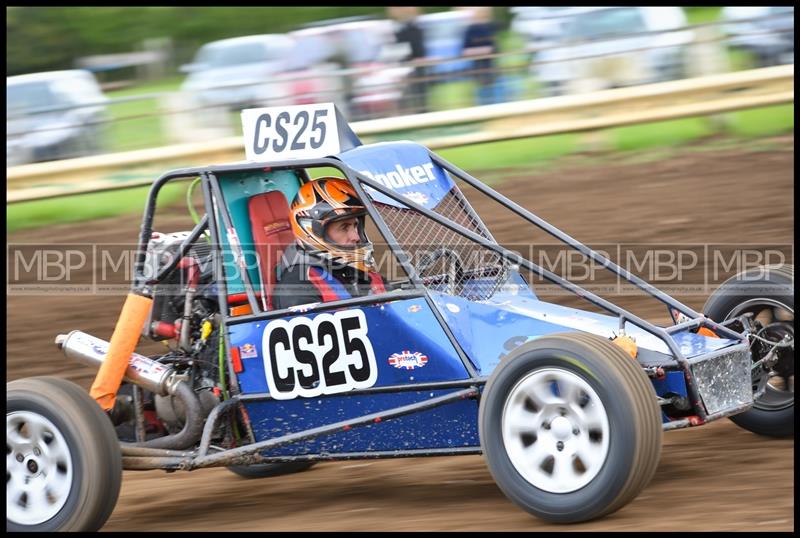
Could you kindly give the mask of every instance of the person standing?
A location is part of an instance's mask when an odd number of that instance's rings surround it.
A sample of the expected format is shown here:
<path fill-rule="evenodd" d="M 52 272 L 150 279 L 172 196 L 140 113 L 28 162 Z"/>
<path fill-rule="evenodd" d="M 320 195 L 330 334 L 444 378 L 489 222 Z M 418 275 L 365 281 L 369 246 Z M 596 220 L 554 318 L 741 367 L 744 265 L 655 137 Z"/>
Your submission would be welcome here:
<path fill-rule="evenodd" d="M 389 17 L 398 22 L 400 26 L 395 34 L 397 43 L 408 44 L 408 52 L 402 60 L 403 63 L 410 63 L 413 68 L 410 74 L 410 80 L 404 89 L 403 101 L 407 112 L 414 113 L 427 112 L 427 90 L 425 81 L 421 80 L 425 75 L 425 68 L 420 64 L 426 57 L 425 43 L 423 30 L 415 20 L 420 11 L 418 7 L 410 6 L 389 6 L 388 11 Z"/>
<path fill-rule="evenodd" d="M 472 14 L 472 21 L 465 32 L 463 51 L 465 57 L 475 56 L 480 57 L 497 53 L 496 38 L 497 27 L 492 19 L 492 7 L 468 7 Z M 496 75 L 494 71 L 492 58 L 480 58 L 473 61 L 471 70 L 475 71 L 475 79 L 478 86 L 477 95 L 477 102 L 481 105 L 496 103 Z"/>

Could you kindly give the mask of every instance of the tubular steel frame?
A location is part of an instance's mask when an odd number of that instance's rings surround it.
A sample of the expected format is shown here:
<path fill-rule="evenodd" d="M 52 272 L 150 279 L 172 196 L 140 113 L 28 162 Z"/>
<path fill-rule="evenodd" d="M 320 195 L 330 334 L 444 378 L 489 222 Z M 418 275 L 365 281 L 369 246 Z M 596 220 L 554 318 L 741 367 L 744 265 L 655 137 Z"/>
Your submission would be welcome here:
<path fill-rule="evenodd" d="M 740 409 L 709 415 L 705 412 L 688 362 L 671 336 L 684 329 L 705 326 L 732 339 L 746 341 L 746 336 L 713 321 L 659 290 L 563 232 L 429 150 L 430 159 L 445 170 L 518 215 L 665 304 L 691 317 L 688 321 L 666 328 L 661 328 L 553 273 L 495 242 L 492 237 L 488 239 L 447 218 L 427 209 L 352 169 L 338 158 L 284 160 L 266 165 L 262 163 L 247 163 L 179 169 L 165 173 L 154 182 L 149 192 L 142 221 L 131 292 L 151 296 L 153 286 L 168 276 L 177 266 L 178 262 L 206 229 L 210 231 L 215 252 L 215 273 L 223 276 L 221 232 L 217 218 L 209 217 L 218 215 L 227 230 L 233 231 L 232 221 L 217 178 L 218 173 L 330 167 L 340 170 L 353 186 L 392 252 L 408 275 L 412 289 L 322 303 L 309 310 L 314 312 L 402 299 L 425 298 L 468 372 L 469 379 L 415 385 L 364 389 L 352 392 L 360 394 L 455 388 L 460 390 L 422 401 L 210 454 L 212 433 L 220 418 L 246 401 L 269 400 L 269 395 L 241 395 L 231 361 L 226 355 L 232 397 L 218 404 L 206 419 L 199 449 L 186 451 L 147 448 L 121 442 L 124 468 L 173 470 L 255 463 L 466 454 L 480 453 L 480 449 L 471 447 L 402 451 L 362 452 L 330 455 L 284 456 L 262 456 L 260 451 L 422 411 L 466 398 L 479 398 L 488 376 L 480 376 L 435 307 L 415 268 L 376 209 L 364 185 L 422 214 L 454 232 L 502 256 L 505 260 L 529 270 L 603 309 L 618 316 L 621 330 L 629 322 L 654 335 L 667 345 L 685 378 L 694 415 L 662 424 L 665 431 L 699 424 L 736 413 Z M 151 233 L 158 192 L 169 181 L 198 177 L 202 178 L 203 194 L 207 212 L 179 248 L 179 255 L 152 279 L 144 277 L 145 256 Z M 252 313 L 233 317 L 228 314 L 227 287 L 223 277 L 219 279 L 217 290 L 222 319 L 220 327 L 226 349 L 231 349 L 227 326 L 259 320 L 263 321 L 298 313 L 290 309 L 263 311 L 260 307 L 247 271 L 242 270 L 242 279 Z M 234 259 L 241 262 L 244 258 L 240 242 L 228 240 Z M 251 441 L 255 438 L 243 413 Z"/>

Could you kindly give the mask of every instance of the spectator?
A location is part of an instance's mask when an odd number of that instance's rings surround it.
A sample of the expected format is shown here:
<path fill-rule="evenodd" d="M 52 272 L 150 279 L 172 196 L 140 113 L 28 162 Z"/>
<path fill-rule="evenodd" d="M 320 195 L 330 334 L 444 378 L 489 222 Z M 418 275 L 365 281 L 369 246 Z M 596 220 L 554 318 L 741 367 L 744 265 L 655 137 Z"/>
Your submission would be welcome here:
<path fill-rule="evenodd" d="M 492 17 L 492 7 L 470 7 L 465 9 L 472 11 L 472 22 L 468 27 L 465 34 L 463 50 L 464 56 L 483 56 L 493 54 L 497 51 L 495 36 L 497 29 Z M 481 105 L 499 102 L 495 94 L 496 90 L 495 77 L 492 58 L 482 58 L 474 60 L 472 67 L 475 73 L 475 79 L 478 85 L 477 103 Z"/>
<path fill-rule="evenodd" d="M 395 34 L 396 42 L 408 44 L 409 48 L 408 54 L 401 61 L 410 63 L 415 67 L 410 75 L 410 81 L 405 88 L 405 95 L 403 99 L 407 111 L 413 113 L 427 112 L 426 83 L 420 79 L 425 75 L 425 69 L 419 64 L 424 60 L 426 55 L 423 31 L 415 20 L 419 13 L 419 8 L 411 6 L 389 6 L 388 11 L 389 17 L 401 24 Z"/>

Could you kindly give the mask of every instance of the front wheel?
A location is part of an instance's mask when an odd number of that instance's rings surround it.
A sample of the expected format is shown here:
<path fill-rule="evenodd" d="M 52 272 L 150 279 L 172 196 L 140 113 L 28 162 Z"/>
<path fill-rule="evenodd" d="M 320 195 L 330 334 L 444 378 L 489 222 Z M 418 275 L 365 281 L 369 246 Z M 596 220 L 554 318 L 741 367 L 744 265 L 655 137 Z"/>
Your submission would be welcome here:
<path fill-rule="evenodd" d="M 661 414 L 652 385 L 637 362 L 619 347 L 602 337 L 583 333 L 566 333 L 540 337 L 519 347 L 505 358 L 492 374 L 483 392 L 479 413 L 479 428 L 481 445 L 488 468 L 501 490 L 517 505 L 540 518 L 557 523 L 574 523 L 594 519 L 616 511 L 635 498 L 651 479 L 659 462 L 662 437 Z"/>
<path fill-rule="evenodd" d="M 67 380 L 51 377 L 36 377 L 12 381 L 7 384 L 7 531 L 31 531 L 42 532 L 65 531 L 96 531 L 102 527 L 112 512 L 119 494 L 122 476 L 122 459 L 115 431 L 109 419 L 98 405 L 82 388 Z"/>
<path fill-rule="evenodd" d="M 754 392 L 761 393 L 750 410 L 730 417 L 737 425 L 756 434 L 774 437 L 785 437 L 794 435 L 794 323 L 793 264 L 757 268 L 738 274 L 722 283 L 706 302 L 703 312 L 707 317 L 719 322 L 749 313 L 753 314 L 753 319 L 761 326 L 756 335 L 770 342 L 777 342 L 790 335 L 792 345 L 779 349 L 777 362 L 770 369 L 754 373 Z M 751 348 L 752 360 L 757 363 L 772 347 L 758 339 Z"/>

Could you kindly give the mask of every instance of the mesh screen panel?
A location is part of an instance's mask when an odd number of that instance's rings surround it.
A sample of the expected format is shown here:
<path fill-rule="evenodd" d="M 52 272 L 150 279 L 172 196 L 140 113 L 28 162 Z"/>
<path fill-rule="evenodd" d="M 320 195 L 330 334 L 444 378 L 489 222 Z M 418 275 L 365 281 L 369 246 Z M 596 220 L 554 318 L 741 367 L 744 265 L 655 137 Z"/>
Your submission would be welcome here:
<path fill-rule="evenodd" d="M 508 276 L 508 263 L 498 254 L 436 222 L 424 214 L 405 206 L 401 207 L 375 202 L 375 207 L 420 276 L 427 288 L 463 297 L 472 300 L 482 300 L 491 297 L 504 283 Z M 432 211 L 493 242 L 492 236 L 479 220 L 474 218 L 462 194 L 454 187 Z"/>

